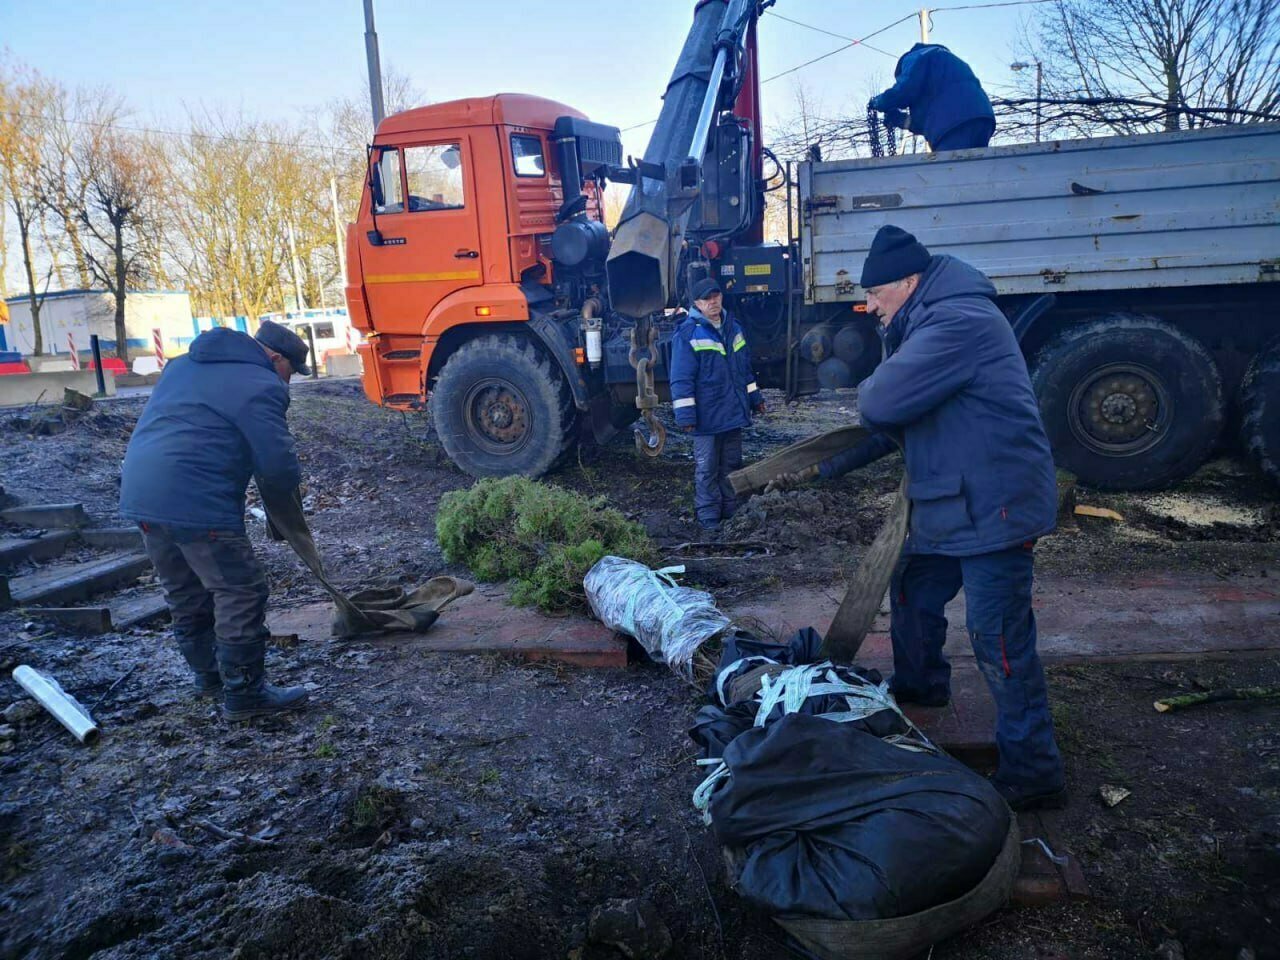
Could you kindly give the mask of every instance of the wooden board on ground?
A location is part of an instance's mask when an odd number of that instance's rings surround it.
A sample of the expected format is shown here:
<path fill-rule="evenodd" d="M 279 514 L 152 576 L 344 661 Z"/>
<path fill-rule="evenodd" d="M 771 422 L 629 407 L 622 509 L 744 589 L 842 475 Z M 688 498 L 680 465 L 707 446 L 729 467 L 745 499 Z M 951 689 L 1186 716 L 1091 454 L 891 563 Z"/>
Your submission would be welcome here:
<path fill-rule="evenodd" d="M 458 653 L 503 654 L 534 661 L 551 660 L 588 668 L 615 668 L 627 665 L 627 643 L 598 622 L 580 616 L 550 617 L 529 608 L 512 607 L 500 591 L 476 592 L 447 606 L 438 621 L 427 633 L 374 634 L 357 640 L 409 646 L 424 653 Z M 321 603 L 270 613 L 267 620 L 274 634 L 298 634 L 302 641 L 332 640 L 330 632 L 331 603 Z"/>

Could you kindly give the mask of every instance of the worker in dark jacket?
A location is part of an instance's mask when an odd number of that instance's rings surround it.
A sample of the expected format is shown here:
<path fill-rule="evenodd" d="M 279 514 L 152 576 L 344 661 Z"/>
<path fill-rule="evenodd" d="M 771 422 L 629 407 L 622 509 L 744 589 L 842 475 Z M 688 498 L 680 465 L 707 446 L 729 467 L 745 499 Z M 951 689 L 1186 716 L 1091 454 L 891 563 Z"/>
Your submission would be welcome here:
<path fill-rule="evenodd" d="M 933 151 L 987 147 L 995 129 L 994 113 L 990 100 L 970 67 L 943 45 L 916 43 L 896 64 L 894 86 L 871 99 L 869 108 L 885 112 L 888 125 L 905 128 L 924 137 Z"/>
<path fill-rule="evenodd" d="M 890 588 L 894 674 L 890 685 L 898 700 L 936 706 L 949 702 L 951 668 L 943 652 L 947 629 L 945 606 L 965 587 L 967 629 L 976 657 L 996 701 L 999 766 L 993 782 L 1015 809 L 1059 805 L 1063 795 L 1063 767 L 1054 738 L 1042 668 L 1036 649 L 1036 625 L 1031 603 L 1034 544 L 1055 527 L 1057 496 L 1054 464 L 1024 361 L 1009 323 L 994 302 L 995 288 L 981 272 L 950 256 L 932 256 L 911 234 L 891 225 L 878 231 L 861 274 L 869 311 L 878 314 L 885 329 L 886 358 L 858 390 L 863 423 L 878 432 L 850 451 L 821 463 L 819 473 L 831 477 L 903 447 L 911 508 L 908 537 Z"/>
<path fill-rule="evenodd" d="M 301 687 L 275 687 L 265 682 L 264 666 L 268 588 L 244 527 L 245 493 L 251 476 L 261 489 L 290 495 L 300 485 L 301 471 L 286 419 L 289 379 L 294 373 L 307 374 L 307 346 L 293 331 L 265 320 L 255 337 L 222 327 L 207 331 L 193 341 L 187 355 L 169 361 L 129 441 L 123 468 L 120 513 L 139 524 L 171 612 L 175 639 L 195 675 L 197 690 L 210 696 L 222 692 L 224 717 L 235 720 L 300 708 L 308 696 Z"/>
<path fill-rule="evenodd" d="M 742 428 L 750 424 L 752 411 L 763 414 L 765 405 L 754 378 L 749 350 L 742 329 L 723 307 L 722 292 L 714 279 L 705 278 L 695 283 L 692 291 L 693 305 L 687 318 L 673 336 L 670 386 L 676 425 L 694 435 L 695 475 L 695 510 L 698 521 L 706 530 L 715 531 L 735 512 L 737 500 L 727 476 L 742 465 Z"/>

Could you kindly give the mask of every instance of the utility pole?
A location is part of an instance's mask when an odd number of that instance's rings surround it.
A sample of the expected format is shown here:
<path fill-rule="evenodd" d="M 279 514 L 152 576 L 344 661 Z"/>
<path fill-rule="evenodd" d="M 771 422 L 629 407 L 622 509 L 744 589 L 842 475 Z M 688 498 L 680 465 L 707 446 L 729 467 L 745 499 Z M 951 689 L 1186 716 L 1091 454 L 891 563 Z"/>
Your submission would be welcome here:
<path fill-rule="evenodd" d="M 339 270 L 339 283 L 340 287 L 345 285 L 347 274 L 347 264 L 342 221 L 340 211 L 336 181 L 336 177 L 331 174 L 330 179 L 330 188 L 333 223 Z"/>
<path fill-rule="evenodd" d="M 377 35 L 374 24 L 373 0 L 364 0 L 364 10 L 366 31 L 365 36 L 372 113 L 375 132 L 377 127 L 384 118 L 385 114 Z"/>
<path fill-rule="evenodd" d="M 928 44 L 930 41 L 929 34 L 930 8 L 921 8 L 918 14 L 920 25 L 921 43 Z"/>
<path fill-rule="evenodd" d="M 1035 143 L 1041 142 L 1042 126 L 1042 101 L 1043 79 L 1043 64 L 1037 60 L 1034 64 L 1036 71 L 1036 104 Z M 1020 60 L 1010 65 L 1011 69 L 1016 72 L 1025 69 L 1032 65 Z"/>
<path fill-rule="evenodd" d="M 293 225 L 291 221 L 286 223 L 288 244 L 291 261 L 291 268 L 295 297 L 295 309 L 300 313 L 306 310 L 306 305 L 303 298 L 301 282 L 301 269 L 296 247 Z"/>

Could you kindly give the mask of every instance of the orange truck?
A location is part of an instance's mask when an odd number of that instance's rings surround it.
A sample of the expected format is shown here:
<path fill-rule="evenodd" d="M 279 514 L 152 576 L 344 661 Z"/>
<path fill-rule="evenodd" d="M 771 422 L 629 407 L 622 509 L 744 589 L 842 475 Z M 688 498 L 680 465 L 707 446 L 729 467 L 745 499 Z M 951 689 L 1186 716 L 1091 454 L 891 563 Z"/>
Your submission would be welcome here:
<path fill-rule="evenodd" d="M 833 356 L 837 337 L 846 360 L 842 385 L 851 385 L 880 355 L 867 317 L 841 307 L 837 321 L 794 316 L 791 245 L 763 243 L 764 183 L 754 25 L 763 6 L 751 0 L 700 0 L 644 160 L 624 165 L 619 129 L 592 122 L 570 106 L 532 96 L 507 94 L 430 105 L 387 117 L 377 128 L 357 221 L 348 227 L 347 301 L 353 324 L 367 335 L 362 347 L 365 391 L 374 402 L 399 410 L 429 410 L 445 450 L 458 466 L 475 476 L 543 473 L 582 436 L 604 439 L 643 417 L 648 427 L 637 427 L 637 446 L 648 455 L 660 453 L 664 434 L 652 411 L 666 391 L 669 336 L 681 318 L 679 307 L 691 282 L 714 271 L 751 340 L 758 382 L 804 394 L 818 389 L 815 365 L 788 360 L 787 344 L 822 324 L 827 352 Z M 613 235 L 603 224 L 601 199 L 607 182 L 631 183 L 631 198 Z"/>

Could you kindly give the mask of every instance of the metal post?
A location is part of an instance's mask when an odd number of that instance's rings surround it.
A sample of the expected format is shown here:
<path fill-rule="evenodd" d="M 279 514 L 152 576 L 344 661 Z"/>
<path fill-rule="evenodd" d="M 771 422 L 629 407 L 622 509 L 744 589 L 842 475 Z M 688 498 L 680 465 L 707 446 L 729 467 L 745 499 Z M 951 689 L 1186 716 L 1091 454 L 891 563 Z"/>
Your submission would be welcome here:
<path fill-rule="evenodd" d="M 920 27 L 921 43 L 930 44 L 929 29 L 929 17 L 931 12 L 929 8 L 921 8 L 918 15 L 920 23 Z"/>
<path fill-rule="evenodd" d="M 96 376 L 97 396 L 106 396 L 106 390 L 99 335 L 95 334 L 90 334 L 90 348 Z"/>
<path fill-rule="evenodd" d="M 722 48 L 717 54 L 712 69 L 706 93 L 691 141 L 689 157 L 700 163 L 705 155 L 711 126 L 718 112 L 717 107 L 726 65 L 727 52 Z"/>
<path fill-rule="evenodd" d="M 339 269 L 339 287 L 345 286 L 347 274 L 347 264 L 342 222 L 335 176 L 330 175 L 330 186 L 331 202 L 334 225 L 335 239 Z"/>
<path fill-rule="evenodd" d="M 305 329 L 309 346 L 309 357 L 311 361 L 311 379 L 318 379 L 319 375 L 319 362 L 316 351 L 313 326 L 308 322 Z"/>
<path fill-rule="evenodd" d="M 301 269 L 296 247 L 295 234 L 292 222 L 288 221 L 286 225 L 286 234 L 290 255 L 292 276 L 295 296 L 295 309 L 299 312 L 305 311 L 307 307 L 303 297 L 300 274 Z"/>
<path fill-rule="evenodd" d="M 372 114 L 375 132 L 385 115 L 377 35 L 374 25 L 373 0 L 364 0 L 366 53 L 367 57 Z"/>

